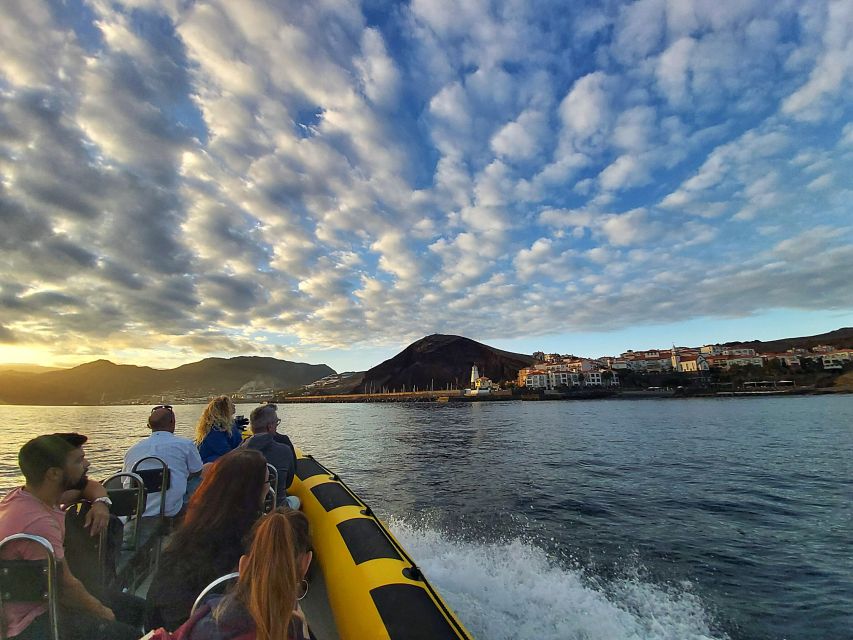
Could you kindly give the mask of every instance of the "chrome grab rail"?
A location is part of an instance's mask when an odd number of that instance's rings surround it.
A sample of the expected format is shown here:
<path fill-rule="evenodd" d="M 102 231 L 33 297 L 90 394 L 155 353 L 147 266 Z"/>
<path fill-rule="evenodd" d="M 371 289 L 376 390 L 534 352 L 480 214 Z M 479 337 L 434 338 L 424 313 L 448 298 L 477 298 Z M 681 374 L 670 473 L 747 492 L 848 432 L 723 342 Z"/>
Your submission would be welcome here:
<path fill-rule="evenodd" d="M 152 470 L 152 468 L 141 469 L 140 466 L 143 462 L 152 461 L 159 463 L 162 468 L 163 474 L 160 492 L 161 497 L 160 506 L 160 511 L 159 515 L 162 520 L 165 516 L 165 511 L 166 495 L 167 489 L 170 484 L 169 468 L 166 462 L 162 459 L 156 456 L 146 456 L 135 463 L 131 469 L 132 472 Z"/>
<path fill-rule="evenodd" d="M 216 579 L 204 588 L 195 601 L 191 609 L 190 618 L 194 614 L 196 610 L 206 596 L 214 589 L 220 585 L 228 581 L 239 577 L 239 572 L 232 572 Z"/>
<path fill-rule="evenodd" d="M 137 505 L 136 514 L 133 518 L 134 522 L 133 539 L 133 549 L 135 550 L 137 546 L 139 530 L 142 515 L 145 509 L 147 500 L 147 494 L 143 479 L 138 474 L 131 472 L 118 472 L 105 479 L 101 484 L 109 491 L 108 485 L 112 480 L 122 479 L 122 488 L 138 488 Z M 103 565 L 106 546 L 106 538 L 108 527 L 101 531 L 99 546 L 99 558 Z"/>
<path fill-rule="evenodd" d="M 279 490 L 279 476 L 277 468 L 271 464 L 267 462 L 267 467 L 269 471 L 270 477 L 270 486 L 275 492 L 277 497 Z"/>
<path fill-rule="evenodd" d="M 20 533 L 11 535 L 0 541 L 0 549 L 8 543 L 16 541 L 27 541 L 34 542 L 42 546 L 46 550 L 48 558 L 47 569 L 47 577 L 48 591 L 47 595 L 48 603 L 49 627 L 52 640 L 59 640 L 58 613 L 57 564 L 53 547 L 48 540 L 40 536 L 24 533 Z M 0 610 L 5 598 L 0 597 Z"/>

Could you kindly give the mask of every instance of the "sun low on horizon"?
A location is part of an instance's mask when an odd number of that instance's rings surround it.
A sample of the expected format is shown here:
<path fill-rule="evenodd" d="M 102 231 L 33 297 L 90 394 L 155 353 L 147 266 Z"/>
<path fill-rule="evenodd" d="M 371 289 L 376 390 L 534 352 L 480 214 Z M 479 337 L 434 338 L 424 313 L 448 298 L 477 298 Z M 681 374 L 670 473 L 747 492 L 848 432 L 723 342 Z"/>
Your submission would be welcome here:
<path fill-rule="evenodd" d="M 0 10 L 0 362 L 70 366 L 97 359 L 167 368 L 211 356 L 264 355 L 355 370 L 368 368 L 429 333 L 452 333 L 522 353 L 540 349 L 594 356 L 635 348 L 817 334 L 853 324 L 853 188 L 853 3 L 843 0 L 768 3 L 653 0 L 599 3 L 429 1 L 304 3 L 271 1 L 87 0 L 10 0 Z"/>

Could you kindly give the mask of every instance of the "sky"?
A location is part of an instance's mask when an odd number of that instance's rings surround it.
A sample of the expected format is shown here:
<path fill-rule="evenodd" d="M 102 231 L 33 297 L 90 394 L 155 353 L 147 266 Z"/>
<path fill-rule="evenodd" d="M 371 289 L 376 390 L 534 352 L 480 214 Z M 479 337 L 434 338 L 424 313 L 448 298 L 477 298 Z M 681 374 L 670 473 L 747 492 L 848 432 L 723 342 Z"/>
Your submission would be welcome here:
<path fill-rule="evenodd" d="M 368 369 L 428 333 L 453 333 L 514 350 L 614 356 L 623 350 L 820 333 L 853 324 L 853 3 L 848 0 L 644 0 L 600 3 L 472 0 L 353 1 L 4 0 L 0 16 L 0 361 L 66 366 L 101 358 L 165 368 L 211 356 L 261 355 L 328 364 L 339 371 Z"/>

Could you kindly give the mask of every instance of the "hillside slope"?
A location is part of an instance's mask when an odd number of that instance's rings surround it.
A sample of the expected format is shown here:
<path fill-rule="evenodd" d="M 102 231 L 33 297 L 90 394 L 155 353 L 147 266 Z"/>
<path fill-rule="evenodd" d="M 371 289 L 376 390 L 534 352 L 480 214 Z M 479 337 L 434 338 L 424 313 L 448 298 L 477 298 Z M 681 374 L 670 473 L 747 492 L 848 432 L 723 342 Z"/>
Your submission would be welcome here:
<path fill-rule="evenodd" d="M 468 386 L 472 364 L 476 364 L 481 374 L 495 381 L 511 380 L 515 378 L 519 369 L 534 362 L 531 356 L 503 351 L 461 336 L 434 334 L 414 342 L 397 355 L 365 372 L 363 381 L 355 391 L 362 393 L 386 389 L 412 389 L 415 385 L 420 389 L 441 389 L 450 384 L 457 388 Z"/>
<path fill-rule="evenodd" d="M 236 392 L 242 387 L 253 382 L 279 389 L 295 388 L 334 373 L 326 364 L 314 365 L 261 357 L 238 357 L 230 359 L 211 358 L 172 369 L 162 370 L 131 365 L 117 365 L 104 359 L 63 370 L 42 373 L 0 373 L 0 401 L 11 404 L 55 405 L 67 404 L 94 404 L 116 402 L 142 396 L 161 394 L 180 394 L 192 397 Z"/>
<path fill-rule="evenodd" d="M 726 346 L 752 348 L 759 352 L 783 352 L 789 349 L 797 348 L 810 349 L 819 345 L 830 345 L 839 348 L 853 348 L 853 328 L 848 327 L 835 330 L 827 333 L 810 336 L 787 338 L 771 341 L 762 341 L 758 340 L 726 343 Z"/>

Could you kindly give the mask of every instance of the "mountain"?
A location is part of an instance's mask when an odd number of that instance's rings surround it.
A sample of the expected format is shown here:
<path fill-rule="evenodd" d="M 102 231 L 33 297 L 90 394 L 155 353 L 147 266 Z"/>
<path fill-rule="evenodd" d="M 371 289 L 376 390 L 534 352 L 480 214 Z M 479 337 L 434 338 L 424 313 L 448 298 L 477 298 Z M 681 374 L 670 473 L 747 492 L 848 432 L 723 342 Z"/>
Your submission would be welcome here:
<path fill-rule="evenodd" d="M 797 348 L 810 349 L 819 345 L 829 345 L 844 349 L 853 348 L 853 328 L 848 327 L 835 330 L 827 333 L 810 336 L 787 338 L 766 342 L 758 340 L 726 343 L 725 346 L 752 348 L 760 353 L 769 352 L 783 352 L 789 349 Z"/>
<path fill-rule="evenodd" d="M 40 373 L 59 370 L 63 368 L 57 367 L 46 367 L 38 365 L 18 363 L 9 363 L 7 364 L 0 364 L 0 373 L 12 372 L 23 373 Z"/>
<path fill-rule="evenodd" d="M 461 336 L 434 334 L 416 341 L 392 358 L 365 372 L 363 381 L 355 390 L 362 393 L 379 391 L 384 388 L 391 389 L 405 388 L 411 390 L 415 385 L 420 389 L 443 389 L 449 384 L 459 388 L 469 385 L 472 364 L 476 364 L 481 375 L 488 377 L 495 381 L 515 379 L 519 369 L 530 365 L 534 361 L 531 356 L 506 352 Z"/>
<path fill-rule="evenodd" d="M 56 405 L 67 404 L 96 404 L 122 401 L 145 396 L 162 395 L 177 395 L 195 397 L 237 392 L 243 386 L 261 381 L 278 389 L 295 388 L 336 372 L 327 366 L 292 362 L 265 357 L 237 357 L 229 359 L 211 358 L 172 369 L 162 370 L 131 365 L 118 365 L 106 360 L 100 360 L 68 369 L 40 373 L 0 372 L 0 402 L 13 404 Z"/>

